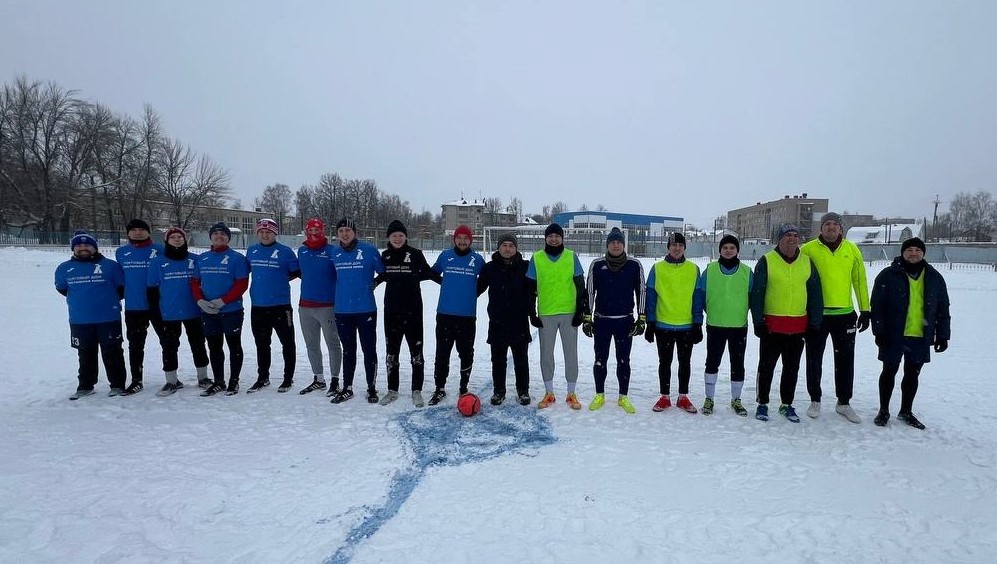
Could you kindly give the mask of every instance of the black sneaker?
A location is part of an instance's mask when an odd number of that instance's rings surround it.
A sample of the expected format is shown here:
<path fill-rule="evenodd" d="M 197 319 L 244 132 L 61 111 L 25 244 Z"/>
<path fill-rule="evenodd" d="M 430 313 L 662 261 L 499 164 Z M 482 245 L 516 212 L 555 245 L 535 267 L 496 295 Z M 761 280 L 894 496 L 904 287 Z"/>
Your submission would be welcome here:
<path fill-rule="evenodd" d="M 210 388 L 213 384 L 212 380 L 208 379 L 200 379 L 202 380 L 198 380 L 198 387 L 203 390 Z"/>
<path fill-rule="evenodd" d="M 379 402 L 379 398 L 378 394 L 376 390 L 371 388 L 367 390 L 366 396 L 368 403 L 375 404 Z"/>
<path fill-rule="evenodd" d="M 247 393 L 254 393 L 261 390 L 266 387 L 270 386 L 270 381 L 267 379 L 258 379 L 247 391 Z"/>
<path fill-rule="evenodd" d="M 494 393 L 490 400 L 491 405 L 496 406 L 501 405 L 505 401 L 506 395 L 505 393 Z"/>
<path fill-rule="evenodd" d="M 438 404 L 444 400 L 446 396 L 445 390 L 441 389 L 437 389 L 432 395 L 428 403 L 429 406 L 434 406 Z"/>
<path fill-rule="evenodd" d="M 873 421 L 876 426 L 882 427 L 886 426 L 890 416 L 889 412 L 880 410 L 875 417 Z"/>
<path fill-rule="evenodd" d="M 225 395 L 229 396 L 238 394 L 239 390 L 239 380 L 235 378 L 231 378 L 225 393 Z"/>
<path fill-rule="evenodd" d="M 73 395 L 68 398 L 74 401 L 87 396 L 94 395 L 95 391 L 92 389 L 78 389 Z"/>
<path fill-rule="evenodd" d="M 351 399 L 354 395 L 352 388 L 346 388 L 341 390 L 334 395 L 331 400 L 331 403 L 338 404 L 342 403 Z"/>
<path fill-rule="evenodd" d="M 177 384 L 167 382 L 157 393 L 156 391 L 156 396 L 161 397 L 165 397 L 174 394 L 183 385 L 181 384 L 178 388 Z"/>
<path fill-rule="evenodd" d="M 109 397 L 124 396 L 125 394 L 126 396 L 124 388 L 119 388 L 113 387 L 109 389 L 108 396 Z"/>
<path fill-rule="evenodd" d="M 327 384 L 323 381 L 316 380 L 298 392 L 301 396 L 317 390 L 322 390 L 326 389 Z"/>
<path fill-rule="evenodd" d="M 140 392 L 144 389 L 143 382 L 141 381 L 135 381 L 126 388 L 123 395 L 131 395 L 136 394 Z"/>
<path fill-rule="evenodd" d="M 897 417 L 898 420 L 904 422 L 908 425 L 917 429 L 924 430 L 925 426 L 911 413 L 900 413 Z"/>
<path fill-rule="evenodd" d="M 531 404 L 531 398 L 529 393 L 524 392 L 518 394 L 518 400 L 519 404 L 525 406 Z"/>
<path fill-rule="evenodd" d="M 340 391 L 339 382 L 339 378 L 331 378 L 328 386 L 328 390 L 325 397 L 331 397 L 336 395 Z"/>
<path fill-rule="evenodd" d="M 293 379 L 289 378 L 284 378 L 284 379 L 278 388 L 278 393 L 285 393 L 289 391 L 293 386 Z"/>
<path fill-rule="evenodd" d="M 212 383 L 210 386 L 200 393 L 200 396 L 205 397 L 213 396 L 219 393 L 224 392 L 226 388 L 221 384 Z"/>

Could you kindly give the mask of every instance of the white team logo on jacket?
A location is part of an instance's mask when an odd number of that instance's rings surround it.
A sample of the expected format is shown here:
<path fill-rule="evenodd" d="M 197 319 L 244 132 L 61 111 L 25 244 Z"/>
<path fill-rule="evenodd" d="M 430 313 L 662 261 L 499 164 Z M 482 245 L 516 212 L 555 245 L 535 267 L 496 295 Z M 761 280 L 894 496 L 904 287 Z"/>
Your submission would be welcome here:
<path fill-rule="evenodd" d="M 157 251 L 156 249 L 152 249 L 149 258 L 151 259 L 156 257 L 157 255 Z"/>
<path fill-rule="evenodd" d="M 403 261 L 405 263 L 409 263 L 411 262 L 410 253 L 408 252 L 406 252 Z"/>
<path fill-rule="evenodd" d="M 100 264 L 95 264 L 93 273 L 94 275 L 101 274 L 102 274 L 102 269 Z"/>
<path fill-rule="evenodd" d="M 277 259 L 279 256 L 279 250 L 275 249 L 272 254 L 270 258 L 273 259 Z"/>
<path fill-rule="evenodd" d="M 220 264 L 225 265 L 227 265 L 229 262 L 229 258 L 226 254 L 226 256 L 224 256 Z"/>
<path fill-rule="evenodd" d="M 362 249 L 357 250 L 357 254 L 356 259 L 359 260 L 363 260 L 363 253 Z"/>

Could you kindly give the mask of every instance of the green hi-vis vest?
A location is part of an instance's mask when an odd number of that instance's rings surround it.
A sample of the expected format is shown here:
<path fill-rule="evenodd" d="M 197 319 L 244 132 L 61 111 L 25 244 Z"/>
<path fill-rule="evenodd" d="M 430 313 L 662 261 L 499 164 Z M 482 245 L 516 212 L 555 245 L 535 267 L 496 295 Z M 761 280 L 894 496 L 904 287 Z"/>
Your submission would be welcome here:
<path fill-rule="evenodd" d="M 750 272 L 748 268 L 741 263 L 733 274 L 724 274 L 716 261 L 708 265 L 706 269 L 706 291 L 705 310 L 707 314 L 707 324 L 714 327 L 735 328 L 741 328 L 747 325 L 749 302 L 749 288 Z"/>
<path fill-rule="evenodd" d="M 909 289 L 909 301 L 905 323 L 904 332 L 904 336 L 909 337 L 924 337 L 924 281 L 925 275 L 923 270 L 921 276 L 915 279 L 908 275 Z"/>
<path fill-rule="evenodd" d="M 538 310 L 539 315 L 549 315 L 574 314 L 576 307 L 576 289 L 574 283 L 574 253 L 566 248 L 556 261 L 551 261 L 548 255 L 542 251 L 533 254 L 537 278 Z"/>
<path fill-rule="evenodd" d="M 693 297 L 699 273 L 698 267 L 694 264 L 687 260 L 677 264 L 672 263 L 662 260 L 654 265 L 655 279 L 655 290 L 657 297 L 655 310 L 656 322 L 664 324 L 677 326 L 688 325 L 693 322 L 692 309 Z"/>
<path fill-rule="evenodd" d="M 807 255 L 801 252 L 793 263 L 787 263 L 774 249 L 765 254 L 768 270 L 767 287 L 764 303 L 764 314 L 787 317 L 801 317 L 807 314 L 807 282 L 811 275 L 811 260 Z"/>

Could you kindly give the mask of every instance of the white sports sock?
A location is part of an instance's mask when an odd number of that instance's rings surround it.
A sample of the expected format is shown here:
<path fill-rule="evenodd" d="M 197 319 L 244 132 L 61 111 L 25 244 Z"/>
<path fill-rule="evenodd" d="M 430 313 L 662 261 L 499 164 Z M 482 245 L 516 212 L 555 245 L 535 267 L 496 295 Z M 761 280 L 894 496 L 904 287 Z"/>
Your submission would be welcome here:
<path fill-rule="evenodd" d="M 705 387 L 705 394 L 707 398 L 713 398 L 715 394 L 716 384 L 718 377 L 718 373 L 704 373 Z"/>
<path fill-rule="evenodd" d="M 742 390 L 744 383 L 743 381 L 731 381 L 731 393 L 732 399 L 740 399 Z"/>

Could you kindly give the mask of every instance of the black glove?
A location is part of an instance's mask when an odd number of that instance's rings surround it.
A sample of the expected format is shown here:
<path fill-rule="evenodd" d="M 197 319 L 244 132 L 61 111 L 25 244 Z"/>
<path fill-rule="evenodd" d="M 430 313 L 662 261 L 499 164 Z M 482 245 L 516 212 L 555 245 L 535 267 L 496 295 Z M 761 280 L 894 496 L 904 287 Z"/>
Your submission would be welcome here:
<path fill-rule="evenodd" d="M 535 314 L 530 314 L 529 318 L 530 320 L 530 324 L 534 327 L 539 329 L 545 327 L 540 317 Z"/>
<path fill-rule="evenodd" d="M 693 324 L 691 331 L 692 343 L 697 345 L 703 341 L 703 332 L 701 324 Z"/>
<path fill-rule="evenodd" d="M 858 332 L 863 332 L 869 328 L 871 321 L 871 312 L 867 311 L 862 311 L 859 316 L 857 323 Z"/>
<path fill-rule="evenodd" d="M 766 325 L 764 323 L 760 324 L 756 324 L 754 327 L 754 333 L 756 337 L 760 339 L 766 337 L 768 334 L 768 330 Z"/>
<path fill-rule="evenodd" d="M 582 331 L 586 336 L 591 338 L 593 335 L 593 321 L 591 315 L 585 315 L 583 318 Z"/>
<path fill-rule="evenodd" d="M 572 318 L 571 323 L 572 327 L 579 327 L 583 322 L 584 314 L 582 310 L 576 310 L 576 311 Z"/>
<path fill-rule="evenodd" d="M 878 334 L 875 338 L 875 343 L 878 348 L 887 348 L 888 344 L 886 337 Z"/>
<path fill-rule="evenodd" d="M 635 337 L 645 332 L 646 326 L 646 316 L 640 315 L 636 321 L 632 324 L 631 330 L 629 334 L 630 337 Z"/>
<path fill-rule="evenodd" d="M 649 343 L 654 343 L 655 335 L 655 328 L 653 323 L 647 325 L 645 329 L 644 334 L 645 340 Z"/>
<path fill-rule="evenodd" d="M 948 346 L 948 340 L 941 338 L 936 338 L 934 345 L 934 351 L 937 353 L 941 353 L 947 350 Z"/>

